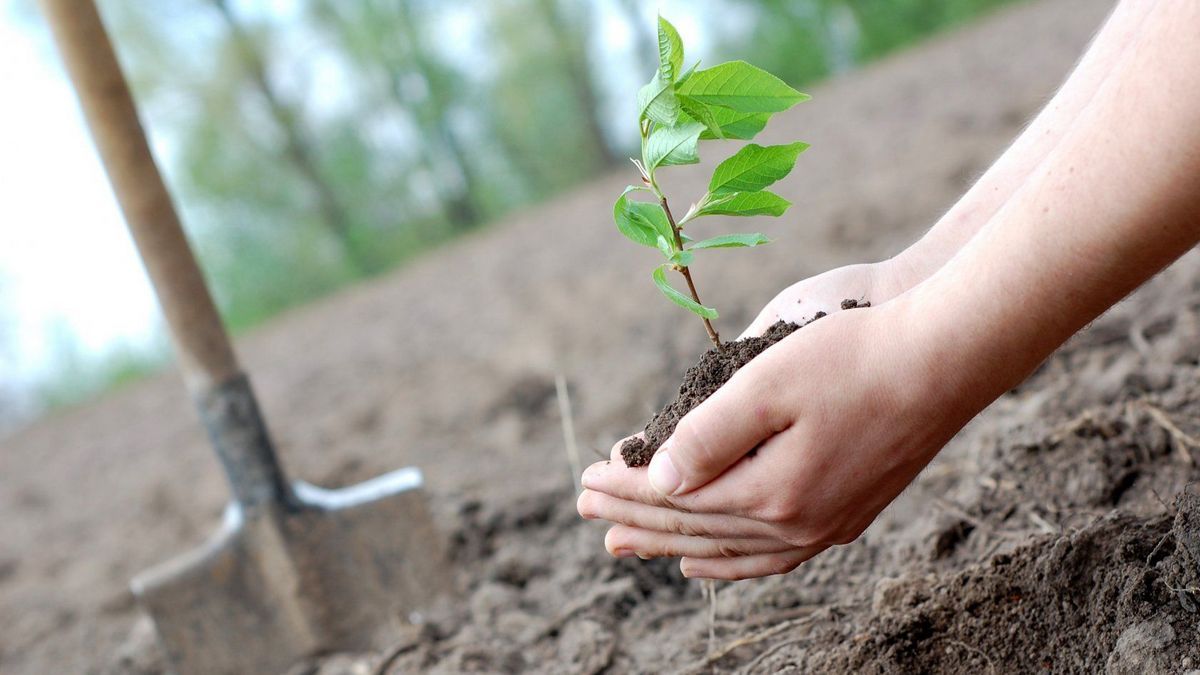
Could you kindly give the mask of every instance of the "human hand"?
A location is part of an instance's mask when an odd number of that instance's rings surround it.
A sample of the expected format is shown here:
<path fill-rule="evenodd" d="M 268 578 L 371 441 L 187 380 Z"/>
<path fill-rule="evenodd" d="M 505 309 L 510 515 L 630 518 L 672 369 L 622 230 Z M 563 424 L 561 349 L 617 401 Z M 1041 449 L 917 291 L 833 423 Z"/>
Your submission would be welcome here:
<path fill-rule="evenodd" d="M 822 313 L 827 315 L 841 310 L 842 300 L 850 299 L 879 305 L 902 293 L 917 282 L 909 278 L 892 259 L 876 263 L 856 264 L 838 268 L 804 279 L 785 288 L 766 304 L 757 316 L 737 339 L 760 335 L 780 319 L 801 325 Z"/>
<path fill-rule="evenodd" d="M 647 469 L 630 469 L 618 461 L 596 463 L 584 472 L 579 511 L 585 517 L 613 521 L 605 545 L 613 555 L 682 556 L 681 568 L 687 577 L 738 579 L 785 573 L 826 548 L 854 540 L 989 398 L 965 395 L 956 384 L 954 359 L 946 357 L 952 346 L 925 329 L 925 313 L 903 297 L 882 306 L 838 312 L 791 335 L 746 365 L 724 386 L 684 418 Z"/>
<path fill-rule="evenodd" d="M 614 554 L 682 556 L 686 575 L 734 579 L 789 571 L 825 547 L 854 539 L 971 416 L 1022 379 L 1070 335 L 1197 243 L 1200 194 L 1194 187 L 1200 154 L 1179 150 L 1200 147 L 1195 117 L 1200 90 L 1200 50 L 1187 34 L 1200 10 L 1186 3 L 1154 4 L 1140 24 L 1119 26 L 1136 37 L 1109 72 L 1095 71 L 1097 87 L 1064 87 L 1084 107 L 1068 126 L 1052 115 L 1025 136 L 1054 138 L 1054 126 L 1065 127 L 1044 155 L 1023 144 L 1004 181 L 981 180 L 972 191 L 992 199 L 961 201 L 949 228 L 934 228 L 907 264 L 912 269 L 926 268 L 927 280 L 881 307 L 837 313 L 788 337 L 759 356 L 686 417 L 646 472 L 600 464 L 586 471 L 579 512 L 618 523 L 605 542 Z M 1105 144 L 1094 141 L 1115 127 L 1127 132 Z"/>

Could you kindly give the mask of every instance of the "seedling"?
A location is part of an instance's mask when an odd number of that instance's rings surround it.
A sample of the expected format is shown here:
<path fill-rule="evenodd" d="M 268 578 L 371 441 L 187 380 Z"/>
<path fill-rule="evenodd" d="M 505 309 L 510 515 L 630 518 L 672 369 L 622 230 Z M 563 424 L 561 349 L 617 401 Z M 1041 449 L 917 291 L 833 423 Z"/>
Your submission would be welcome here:
<path fill-rule="evenodd" d="M 677 221 L 657 181 L 657 170 L 667 166 L 699 163 L 698 145 L 701 140 L 752 140 L 766 125 L 771 115 L 810 98 L 767 72 L 743 61 L 727 62 L 704 70 L 697 70 L 698 63 L 684 72 L 684 48 L 677 30 L 660 15 L 658 22 L 659 67 L 650 82 L 639 90 L 637 99 L 642 156 L 632 160 L 641 175 L 641 185 L 627 187 L 614 205 L 614 219 L 620 232 L 636 243 L 658 249 L 667 260 L 652 272 L 653 283 L 669 300 L 699 316 L 714 347 L 723 352 L 722 342 L 712 323 L 719 313 L 702 303 L 689 269 L 696 251 L 718 248 L 751 247 L 766 244 L 769 240 L 761 233 L 723 235 L 696 241 L 683 232 L 686 225 L 696 218 L 714 215 L 749 216 L 781 216 L 791 204 L 765 188 L 788 175 L 807 143 L 766 146 L 747 144 L 715 168 L 706 193 Z M 670 285 L 665 277 L 667 269 L 678 271 L 686 283 L 687 295 Z M 636 192 L 651 192 L 656 202 L 632 200 Z"/>

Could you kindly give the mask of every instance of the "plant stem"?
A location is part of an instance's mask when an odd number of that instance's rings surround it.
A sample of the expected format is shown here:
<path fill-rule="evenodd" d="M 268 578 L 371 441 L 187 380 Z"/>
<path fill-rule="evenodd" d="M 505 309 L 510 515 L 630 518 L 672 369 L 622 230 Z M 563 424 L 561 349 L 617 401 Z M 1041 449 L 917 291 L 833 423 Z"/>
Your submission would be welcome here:
<path fill-rule="evenodd" d="M 683 250 L 683 244 L 680 229 L 673 216 L 665 196 L 660 195 L 660 201 L 673 232 L 677 250 Z M 708 318 L 701 317 L 709 338 L 719 352 L 724 353 L 724 347 L 717 332 Z M 686 281 L 692 299 L 698 304 L 703 304 L 699 296 L 689 270 L 687 266 L 679 266 L 678 269 Z"/>

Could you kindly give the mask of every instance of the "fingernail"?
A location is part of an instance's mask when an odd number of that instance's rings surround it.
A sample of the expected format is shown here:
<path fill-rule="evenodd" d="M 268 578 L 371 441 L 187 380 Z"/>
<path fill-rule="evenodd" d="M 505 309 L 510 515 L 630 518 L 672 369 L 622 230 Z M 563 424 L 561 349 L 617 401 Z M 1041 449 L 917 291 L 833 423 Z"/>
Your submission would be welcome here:
<path fill-rule="evenodd" d="M 618 558 L 633 558 L 636 554 L 635 552 L 629 549 L 617 549 L 613 555 Z"/>
<path fill-rule="evenodd" d="M 648 469 L 648 476 L 651 486 L 660 493 L 667 496 L 673 495 L 683 482 L 679 473 L 670 457 L 670 453 L 665 449 L 659 451 L 652 459 Z"/>

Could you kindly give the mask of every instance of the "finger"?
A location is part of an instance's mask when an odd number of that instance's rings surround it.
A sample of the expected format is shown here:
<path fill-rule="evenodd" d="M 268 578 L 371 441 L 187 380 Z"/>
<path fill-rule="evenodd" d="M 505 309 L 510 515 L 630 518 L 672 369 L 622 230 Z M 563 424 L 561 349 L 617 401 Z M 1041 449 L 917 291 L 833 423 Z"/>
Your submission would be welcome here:
<path fill-rule="evenodd" d="M 708 483 L 764 441 L 790 426 L 790 416 L 783 404 L 783 388 L 778 366 L 770 356 L 772 347 L 736 372 L 729 381 L 680 420 L 674 432 L 650 462 L 648 474 L 649 482 L 661 494 L 673 496 L 682 495 Z"/>
<path fill-rule="evenodd" d="M 780 553 L 770 553 L 731 558 L 707 558 L 685 557 L 681 560 L 680 569 L 685 577 L 724 580 L 741 580 L 790 573 L 801 564 L 826 548 L 825 546 L 796 548 Z"/>
<path fill-rule="evenodd" d="M 757 459 L 748 458 L 730 468 L 718 478 L 698 490 L 674 497 L 665 496 L 652 487 L 647 477 L 647 468 L 627 468 L 623 462 L 598 462 L 590 466 L 583 472 L 581 483 L 584 488 L 604 493 L 620 499 L 693 513 L 723 514 L 750 518 L 758 514 L 770 493 L 753 464 Z M 767 443 L 760 452 L 770 446 L 773 440 Z M 782 434 L 772 439 L 786 436 Z"/>
<path fill-rule="evenodd" d="M 609 529 L 605 539 L 605 545 L 609 553 L 617 557 L 628 557 L 633 554 L 643 558 L 668 557 L 727 558 L 788 551 L 794 548 L 785 542 L 769 539 L 749 539 L 707 538 L 654 531 L 623 525 L 617 525 Z"/>
<path fill-rule="evenodd" d="M 624 500 L 600 492 L 585 489 L 577 500 L 577 510 L 584 519 L 600 519 L 654 531 L 704 537 L 737 539 L 746 538 L 770 538 L 773 534 L 770 526 L 759 522 L 734 516 L 715 514 L 696 514 Z"/>
<path fill-rule="evenodd" d="M 623 462 L 604 461 L 595 463 L 586 468 L 581 477 L 581 483 L 583 488 L 600 492 L 622 499 L 642 502 L 647 505 L 674 508 L 686 511 L 694 510 L 676 503 L 672 498 L 664 496 L 651 488 L 647 479 L 645 467 L 626 467 Z"/>

